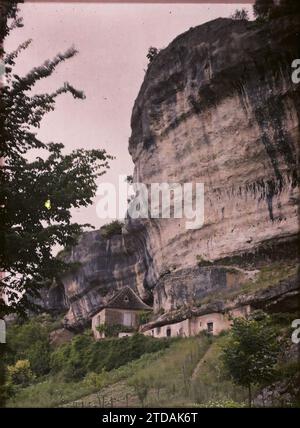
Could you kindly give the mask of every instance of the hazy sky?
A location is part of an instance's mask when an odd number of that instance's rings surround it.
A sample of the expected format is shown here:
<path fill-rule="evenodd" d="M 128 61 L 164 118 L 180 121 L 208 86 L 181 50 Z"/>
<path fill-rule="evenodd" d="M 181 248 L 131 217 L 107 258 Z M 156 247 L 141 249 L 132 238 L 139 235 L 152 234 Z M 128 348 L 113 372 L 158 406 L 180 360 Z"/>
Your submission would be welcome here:
<path fill-rule="evenodd" d="M 51 141 L 62 142 L 68 151 L 74 148 L 104 148 L 117 158 L 111 164 L 111 170 L 99 180 L 117 184 L 119 174 L 132 174 L 133 164 L 128 152 L 128 139 L 130 135 L 130 120 L 133 104 L 143 80 L 147 63 L 146 55 L 150 46 L 161 48 L 166 47 L 176 36 L 192 27 L 219 17 L 227 17 L 237 8 L 245 7 L 251 10 L 251 6 L 240 5 L 184 4 L 84 4 L 80 3 L 68 4 L 22 4 L 20 14 L 24 19 L 24 28 L 14 31 L 7 41 L 5 47 L 8 52 L 15 49 L 18 44 L 29 38 L 33 38 L 33 44 L 18 58 L 17 71 L 22 74 L 73 45 L 79 50 L 79 54 L 74 58 L 60 65 L 52 76 L 36 85 L 36 92 L 53 91 L 66 81 L 86 93 L 86 101 L 74 100 L 69 94 L 58 98 L 56 110 L 48 114 L 43 121 L 38 135 L 45 142 Z M 98 227 L 107 222 L 97 218 L 95 206 L 97 198 L 89 208 L 74 211 L 73 216 L 75 221 L 88 222 Z"/>

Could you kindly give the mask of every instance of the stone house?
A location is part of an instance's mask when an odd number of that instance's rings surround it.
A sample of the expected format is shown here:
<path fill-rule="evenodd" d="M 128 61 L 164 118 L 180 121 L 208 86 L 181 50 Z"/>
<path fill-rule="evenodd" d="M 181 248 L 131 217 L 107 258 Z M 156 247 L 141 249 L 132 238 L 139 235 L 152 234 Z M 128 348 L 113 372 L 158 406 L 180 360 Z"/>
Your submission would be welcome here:
<path fill-rule="evenodd" d="M 191 317 L 176 323 L 171 323 L 160 326 L 156 326 L 150 329 L 143 331 L 143 334 L 155 337 L 155 338 L 172 337 L 180 336 L 184 337 L 195 336 L 204 330 L 213 335 L 217 335 L 223 331 L 230 329 L 234 318 L 241 317 L 247 317 L 251 311 L 250 305 L 246 305 L 246 306 L 235 308 L 224 313 L 218 312 L 200 315 Z"/>
<path fill-rule="evenodd" d="M 95 339 L 102 339 L 105 337 L 105 333 L 98 331 L 98 327 L 102 325 L 111 326 L 117 325 L 120 326 L 124 326 L 124 332 L 119 332 L 119 338 L 133 334 L 127 331 L 130 330 L 137 330 L 139 326 L 139 314 L 144 311 L 152 311 L 152 308 L 144 303 L 141 299 L 130 287 L 126 286 L 116 293 L 114 297 L 108 301 L 108 303 L 96 314 L 92 317 L 92 329 Z"/>

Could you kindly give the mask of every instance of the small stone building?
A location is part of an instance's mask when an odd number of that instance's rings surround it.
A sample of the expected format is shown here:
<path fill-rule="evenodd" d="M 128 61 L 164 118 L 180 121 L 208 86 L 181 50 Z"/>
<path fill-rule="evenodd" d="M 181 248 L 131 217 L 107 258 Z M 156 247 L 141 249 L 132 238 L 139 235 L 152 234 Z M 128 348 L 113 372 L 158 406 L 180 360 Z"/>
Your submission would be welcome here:
<path fill-rule="evenodd" d="M 179 336 L 184 337 L 195 336 L 201 332 L 205 331 L 213 335 L 217 335 L 231 328 L 232 322 L 233 319 L 239 317 L 247 317 L 251 311 L 250 305 L 247 305 L 242 307 L 238 307 L 230 310 L 226 313 L 218 313 L 218 312 L 194 316 L 176 323 L 166 324 L 161 326 L 157 326 L 143 331 L 143 334 L 155 337 L 156 338 L 171 337 L 175 337 Z"/>
<path fill-rule="evenodd" d="M 116 293 L 114 297 L 92 318 L 92 328 L 95 339 L 102 339 L 106 336 L 103 332 L 99 332 L 97 328 L 102 325 L 109 325 L 107 326 L 119 325 L 124 326 L 124 332 L 119 332 L 119 337 L 123 337 L 130 334 L 128 330 L 132 329 L 133 331 L 138 329 L 139 323 L 139 314 L 144 311 L 152 311 L 152 308 L 145 304 L 141 299 L 130 287 L 126 286 Z"/>

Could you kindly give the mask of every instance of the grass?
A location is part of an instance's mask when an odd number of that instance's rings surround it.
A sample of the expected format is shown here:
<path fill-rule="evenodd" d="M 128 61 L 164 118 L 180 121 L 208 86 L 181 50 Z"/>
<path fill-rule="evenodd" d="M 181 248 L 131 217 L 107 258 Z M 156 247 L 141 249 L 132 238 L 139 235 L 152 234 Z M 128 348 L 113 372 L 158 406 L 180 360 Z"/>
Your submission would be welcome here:
<path fill-rule="evenodd" d="M 162 351 L 156 355 L 146 355 L 132 364 L 121 367 L 117 377 L 116 372 L 112 372 L 114 379 L 111 383 L 93 393 L 67 404 L 68 407 L 104 407 L 131 407 L 139 407 L 141 404 L 135 391 L 130 384 L 132 377 L 149 379 L 149 389 L 145 403 L 145 407 L 161 408 L 174 407 L 243 407 L 247 397 L 247 391 L 242 388 L 236 386 L 229 380 L 224 377 L 220 356 L 227 339 L 226 333 L 216 337 L 209 337 L 202 335 L 198 337 L 179 339 L 166 350 Z"/>
<path fill-rule="evenodd" d="M 108 372 L 103 371 L 97 374 L 90 373 L 85 379 L 79 382 L 66 382 L 58 376 L 50 376 L 43 381 L 19 390 L 7 403 L 8 407 L 56 407 L 60 406 L 73 407 L 87 406 L 98 407 L 103 406 L 103 399 L 105 407 L 112 405 L 122 407 L 131 406 L 139 406 L 140 403 L 129 381 L 134 377 L 139 376 L 149 379 L 149 392 L 146 402 L 146 406 L 171 406 L 173 401 L 180 400 L 187 396 L 191 377 L 196 366 L 209 347 L 211 339 L 207 336 L 198 337 L 173 339 L 169 348 L 150 354 L 145 354 L 140 358 Z"/>
<path fill-rule="evenodd" d="M 172 339 L 169 347 L 153 353 L 144 355 L 116 369 L 99 373 L 89 372 L 85 379 L 78 382 L 67 382 L 58 376 L 50 376 L 43 381 L 22 389 L 8 402 L 8 407 L 133 407 L 141 407 L 141 402 L 133 383 L 134 378 L 147 383 L 147 393 L 143 403 L 145 407 L 161 408 L 174 407 L 244 407 L 247 400 L 247 392 L 244 388 L 236 386 L 225 374 L 220 357 L 224 346 L 228 339 L 228 333 L 222 333 L 218 336 L 213 337 L 202 334 L 196 337 Z M 281 318 L 277 321 L 280 334 L 288 327 L 289 321 Z"/>
<path fill-rule="evenodd" d="M 136 407 L 141 405 L 134 389 L 130 384 L 133 377 L 143 379 L 147 379 L 149 390 L 144 404 L 148 407 L 173 407 L 177 402 L 181 402 L 183 406 L 187 406 L 190 402 L 190 386 L 193 373 L 199 362 L 209 347 L 211 342 L 211 338 L 204 336 L 176 340 L 169 348 L 156 354 L 146 355 L 131 364 L 119 368 L 118 373 L 114 371 L 110 373 L 111 383 L 94 393 L 68 404 L 68 406 L 89 406 L 94 407 L 103 406 L 103 399 L 105 406 L 132 407 Z"/>
<path fill-rule="evenodd" d="M 225 376 L 220 356 L 221 356 L 223 346 L 225 345 L 228 338 L 228 334 L 221 334 L 220 336 L 213 338 L 213 342 L 206 353 L 204 357 L 200 362 L 190 387 L 190 394 L 194 403 L 196 403 L 201 406 L 211 403 L 239 403 L 241 406 L 247 399 L 247 391 L 243 388 L 236 386 Z"/>

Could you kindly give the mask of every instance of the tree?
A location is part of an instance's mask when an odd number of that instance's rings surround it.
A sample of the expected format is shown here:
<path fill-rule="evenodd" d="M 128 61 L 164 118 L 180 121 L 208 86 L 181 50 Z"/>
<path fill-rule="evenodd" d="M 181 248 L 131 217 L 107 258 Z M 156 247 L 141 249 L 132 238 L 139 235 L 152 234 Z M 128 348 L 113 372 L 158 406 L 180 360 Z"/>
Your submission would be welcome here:
<path fill-rule="evenodd" d="M 61 63 L 72 58 L 78 53 L 73 47 L 36 67 L 23 77 L 13 73 L 15 61 L 19 54 L 30 45 L 31 39 L 21 44 L 14 52 L 4 53 L 5 73 L 5 83 L 0 89 L 1 102 L 0 109 L 0 158 L 5 159 L 0 171 L 0 271 L 6 273 L 0 281 L 0 293 L 5 292 L 9 304 L 0 301 L 0 318 L 9 313 L 16 312 L 24 315 L 27 309 L 32 307 L 33 298 L 38 297 L 38 290 L 43 286 L 51 283 L 54 277 L 69 267 L 62 259 L 54 257 L 52 250 L 54 245 L 60 245 L 67 248 L 75 244 L 79 235 L 87 225 L 72 223 L 71 209 L 89 205 L 96 192 L 96 179 L 109 168 L 108 161 L 113 158 L 103 150 L 92 150 L 78 149 L 64 155 L 64 146 L 60 143 L 44 143 L 37 137 L 37 132 L 46 113 L 54 110 L 57 97 L 63 94 L 71 94 L 74 99 L 84 100 L 85 94 L 66 82 L 53 93 L 33 95 L 31 91 L 39 80 L 49 77 Z M 6 37 L 12 29 L 22 25 L 15 9 L 9 11 L 7 25 L 4 32 Z M 38 149 L 41 155 L 32 161 L 28 161 L 28 155 L 32 149 Z"/>
<path fill-rule="evenodd" d="M 237 20 L 249 20 L 249 18 L 248 11 L 245 9 L 236 9 L 234 13 L 231 16 L 232 19 Z"/>
<path fill-rule="evenodd" d="M 300 2 L 293 0 L 280 0 L 278 3 L 273 0 L 256 0 L 254 6 L 254 12 L 255 16 L 264 20 L 267 19 L 273 19 L 278 17 L 290 15 L 300 13 Z"/>
<path fill-rule="evenodd" d="M 17 360 L 28 360 L 30 364 L 31 369 L 35 375 L 39 376 L 47 374 L 50 370 L 50 354 L 49 325 L 40 317 L 30 320 L 26 322 L 17 322 L 13 324 L 8 328 L 7 337 L 7 351 L 5 361 L 10 365 L 15 364 Z"/>
<path fill-rule="evenodd" d="M 279 352 L 279 345 L 274 330 L 270 324 L 269 320 L 265 315 L 263 319 L 248 319 L 238 318 L 234 320 L 228 343 L 224 348 L 222 357 L 225 368 L 235 383 L 248 388 L 249 407 L 251 407 L 252 401 L 252 385 L 262 385 L 272 380 L 275 374 L 275 366 Z"/>
<path fill-rule="evenodd" d="M 264 19 L 270 18 L 269 17 L 270 15 L 275 6 L 274 1 L 275 0 L 256 0 L 254 5 L 253 7 L 254 11 L 254 15 L 259 18 Z"/>

